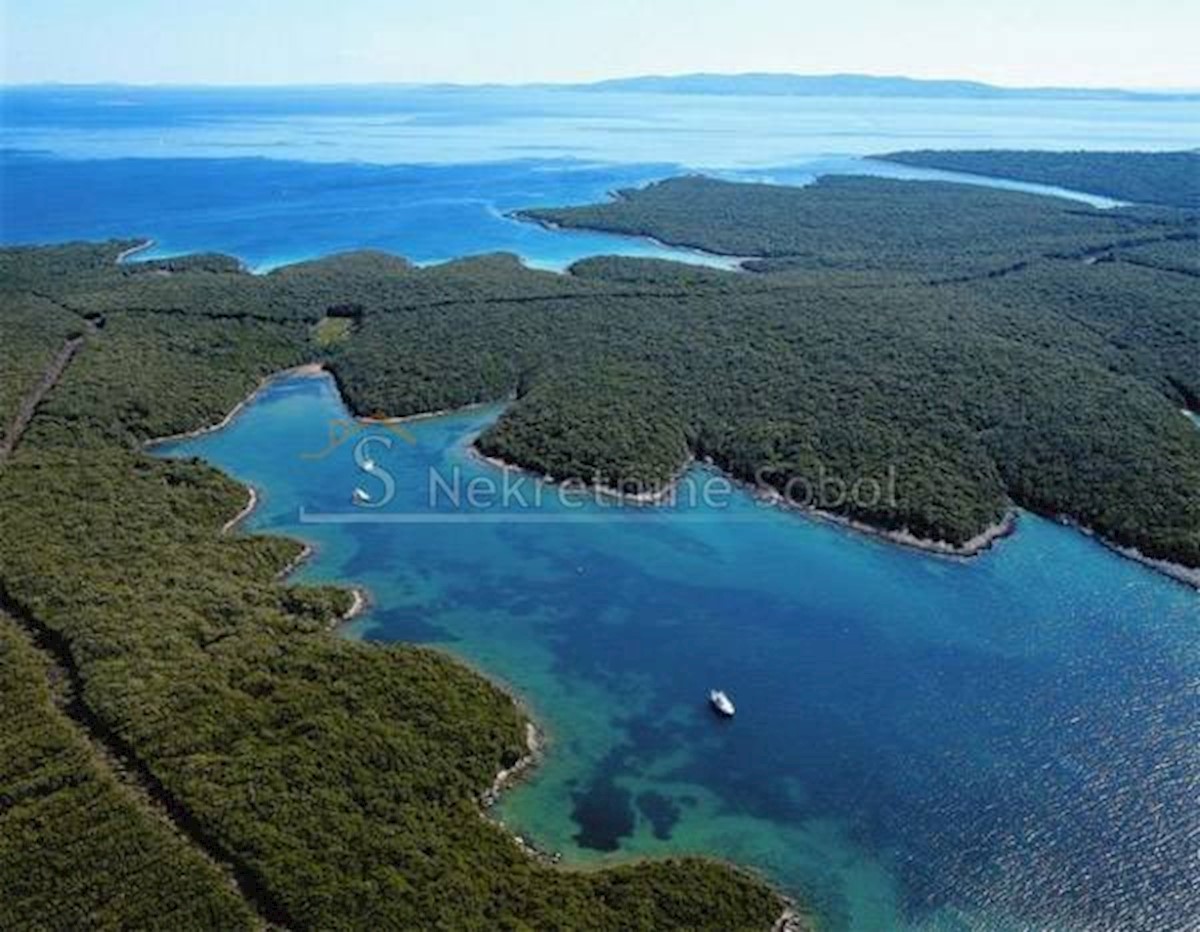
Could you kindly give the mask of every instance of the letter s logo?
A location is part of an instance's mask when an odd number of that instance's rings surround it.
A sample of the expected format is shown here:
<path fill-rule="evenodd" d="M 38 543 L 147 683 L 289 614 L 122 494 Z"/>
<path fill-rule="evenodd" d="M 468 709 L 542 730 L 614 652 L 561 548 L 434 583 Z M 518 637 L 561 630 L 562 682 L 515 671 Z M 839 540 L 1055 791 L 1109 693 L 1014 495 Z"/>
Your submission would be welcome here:
<path fill-rule="evenodd" d="M 384 488 L 380 496 L 366 496 L 358 494 L 354 495 L 354 504 L 359 507 L 370 508 L 380 508 L 391 502 L 395 494 L 395 480 L 386 469 L 373 460 L 368 454 L 369 445 L 373 443 L 382 443 L 386 449 L 390 450 L 393 444 L 392 437 L 373 434 L 364 437 L 357 442 L 354 448 L 354 459 L 357 465 L 367 476 L 380 482 Z"/>

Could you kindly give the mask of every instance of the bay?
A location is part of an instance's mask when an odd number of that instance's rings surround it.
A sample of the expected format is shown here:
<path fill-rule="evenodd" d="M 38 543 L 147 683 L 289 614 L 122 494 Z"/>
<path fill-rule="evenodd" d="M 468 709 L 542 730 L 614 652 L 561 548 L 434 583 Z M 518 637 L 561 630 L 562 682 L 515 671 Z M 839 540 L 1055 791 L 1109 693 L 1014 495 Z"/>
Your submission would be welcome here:
<path fill-rule="evenodd" d="M 496 814 L 510 827 L 576 864 L 687 852 L 722 856 L 760 870 L 814 906 L 828 929 L 1185 928 L 1200 911 L 1194 868 L 1200 757 L 1197 750 L 1200 603 L 1194 591 L 1126 560 L 1068 528 L 1022 513 L 1017 533 L 976 560 L 920 554 L 768 506 L 737 490 L 707 501 L 697 494 L 658 508 L 562 498 L 562 490 L 517 474 L 518 490 L 497 503 L 506 474 L 469 454 L 469 442 L 500 410 L 479 409 L 407 424 L 411 443 L 378 428 L 370 456 L 395 481 L 395 499 L 370 515 L 350 503 L 356 486 L 376 497 L 384 485 L 356 466 L 351 443 L 318 460 L 303 457 L 326 446 L 329 422 L 348 416 L 330 379 L 290 378 L 273 383 L 225 429 L 161 449 L 165 456 L 201 456 L 263 492 L 249 529 L 298 536 L 318 547 L 299 579 L 363 585 L 372 595 L 372 609 L 345 632 L 353 638 L 418 642 L 445 649 L 506 683 L 525 700 L 550 737 L 546 760 L 530 781 L 505 797 Z M 739 708 L 732 722 L 716 718 L 705 701 L 714 686 L 728 690 Z M 496 491 L 469 504 L 450 495 L 473 479 Z M 704 489 L 714 474 L 693 470 L 687 482 Z"/>

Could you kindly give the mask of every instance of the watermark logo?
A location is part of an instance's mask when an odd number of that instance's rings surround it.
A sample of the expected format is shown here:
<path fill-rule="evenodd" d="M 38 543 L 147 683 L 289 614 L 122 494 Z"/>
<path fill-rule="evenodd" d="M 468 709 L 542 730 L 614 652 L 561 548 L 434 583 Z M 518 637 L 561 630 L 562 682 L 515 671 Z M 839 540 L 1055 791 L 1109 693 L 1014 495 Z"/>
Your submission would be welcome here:
<path fill-rule="evenodd" d="M 596 474 L 588 481 L 578 478 L 555 482 L 515 468 L 474 469 L 460 465 L 436 466 L 404 474 L 406 483 L 417 486 L 402 489 L 386 462 L 398 436 L 410 445 L 416 440 L 398 424 L 384 424 L 390 433 L 365 432 L 370 424 L 345 421 L 331 424 L 329 447 L 303 458 L 320 460 L 354 438 L 353 457 L 357 472 L 348 489 L 350 508 L 332 512 L 301 511 L 301 520 L 310 523 L 578 523 L 609 519 L 614 509 L 671 509 L 680 520 L 752 519 L 753 511 L 737 494 L 739 485 L 753 493 L 758 506 L 781 504 L 803 509 L 837 513 L 861 513 L 898 507 L 896 467 L 890 464 L 875 475 L 843 476 L 819 463 L 801 472 L 778 467 L 759 469 L 751 483 L 739 484 L 712 466 L 697 466 L 669 484 L 651 487 L 638 480 L 613 480 Z"/>
<path fill-rule="evenodd" d="M 895 466 L 890 463 L 881 475 L 860 475 L 849 479 L 828 470 L 824 463 L 818 463 L 812 475 L 789 474 L 776 468 L 762 467 L 755 474 L 755 484 L 757 488 L 773 490 L 783 502 L 796 507 L 833 512 L 846 510 L 869 511 L 883 506 L 894 509 L 897 505 L 897 475 Z"/>
<path fill-rule="evenodd" d="M 357 420 L 346 418 L 334 418 L 327 422 L 327 445 L 319 451 L 300 453 L 300 458 L 306 460 L 321 460 L 326 458 L 343 445 L 356 437 L 361 437 L 360 442 L 380 435 L 366 433 L 373 428 L 381 427 L 411 445 L 416 443 L 416 439 L 401 423 L 387 419 L 382 413 L 377 413 L 367 420 Z"/>

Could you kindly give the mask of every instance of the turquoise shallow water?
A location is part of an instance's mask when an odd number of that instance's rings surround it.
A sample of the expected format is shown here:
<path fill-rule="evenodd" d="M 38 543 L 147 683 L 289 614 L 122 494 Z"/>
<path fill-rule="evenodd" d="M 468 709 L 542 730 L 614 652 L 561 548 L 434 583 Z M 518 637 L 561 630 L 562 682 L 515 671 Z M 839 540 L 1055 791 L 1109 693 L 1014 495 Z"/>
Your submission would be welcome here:
<path fill-rule="evenodd" d="M 821 173 L 852 173 L 969 179 L 879 163 L 861 157 L 908 148 L 1180 149 L 1199 145 L 1195 102 L 735 97 L 587 93 L 526 88 L 257 88 L 0 87 L 0 242 L 7 244 L 138 236 L 152 237 L 157 246 L 143 258 L 207 250 L 233 254 L 257 270 L 346 249 L 379 247 L 424 263 L 495 250 L 513 251 L 539 267 L 560 269 L 587 255 L 620 254 L 727 263 L 652 243 L 591 233 L 553 233 L 505 217 L 513 208 L 593 202 L 612 190 L 687 171 L 703 171 L 737 179 L 805 183 Z M 1004 187 L 1047 191 L 1039 186 L 989 181 Z"/>
<path fill-rule="evenodd" d="M 347 249 L 385 249 L 425 265 L 481 252 L 505 251 L 518 254 L 531 266 L 559 271 L 590 255 L 620 255 L 666 259 L 729 268 L 738 260 L 669 246 L 651 240 L 585 231 L 550 230 L 509 216 L 519 208 L 597 202 L 614 191 L 687 171 L 680 164 L 584 164 L 559 158 L 453 166 L 333 164 L 259 158 L 165 159 L 70 159 L 39 153 L 0 150 L 0 243 L 30 243 L 88 239 L 143 237 L 154 239 L 154 248 L 138 253 L 137 260 L 213 250 L 235 255 L 257 272 Z M 764 171 L 718 173 L 730 178 L 807 184 L 820 174 L 843 173 L 966 180 L 970 177 L 840 156 Z M 990 180 L 991 185 L 1055 193 L 1057 189 Z M 1106 198 L 1070 195 L 1100 206 L 1112 205 Z"/>
<path fill-rule="evenodd" d="M 556 489 L 513 476 L 508 505 L 488 506 L 505 473 L 468 455 L 469 439 L 499 411 L 486 408 L 408 424 L 408 439 L 374 428 L 318 460 L 303 457 L 326 447 L 329 421 L 347 416 L 330 380 L 290 378 L 273 383 L 224 430 L 160 449 L 165 456 L 201 456 L 264 493 L 250 529 L 298 536 L 318 545 L 298 579 L 360 583 L 371 591 L 374 607 L 346 632 L 349 637 L 420 642 L 446 649 L 506 682 L 527 701 L 550 736 L 550 753 L 531 781 L 505 797 L 498 814 L 513 828 L 573 861 L 598 862 L 685 851 L 720 855 L 753 866 L 813 903 L 830 929 L 1187 929 L 1200 913 L 1197 871 L 1200 698 L 1200 599 L 1194 591 L 1122 559 L 1068 528 L 1022 514 L 1017 534 L 970 562 L 923 555 L 770 508 L 739 492 L 705 503 L 642 508 L 559 500 Z M 728 690 L 739 706 L 733 722 L 717 720 L 704 701 L 714 685 Z M 396 497 L 378 510 L 351 505 L 356 486 L 380 503 L 391 479 Z M 378 466 L 372 475 L 355 465 L 354 444 L 377 432 L 366 453 Z M 477 480 L 476 508 L 452 506 L 447 489 L 465 491 Z M 688 479 L 696 488 L 712 475 L 696 470 Z M 430 469 L 442 482 L 432 505 Z"/>

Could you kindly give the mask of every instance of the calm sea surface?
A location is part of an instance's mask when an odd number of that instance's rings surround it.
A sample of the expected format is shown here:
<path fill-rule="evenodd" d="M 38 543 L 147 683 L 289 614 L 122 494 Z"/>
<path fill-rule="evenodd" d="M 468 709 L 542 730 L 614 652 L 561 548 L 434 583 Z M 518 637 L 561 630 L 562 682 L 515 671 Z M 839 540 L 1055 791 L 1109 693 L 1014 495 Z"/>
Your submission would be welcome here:
<path fill-rule="evenodd" d="M 479 411 L 411 423 L 415 444 L 373 442 L 367 454 L 395 481 L 396 499 L 377 512 L 351 506 L 357 486 L 378 500 L 385 481 L 356 468 L 350 443 L 320 461 L 300 456 L 325 448 L 330 420 L 348 416 L 329 379 L 291 379 L 274 383 L 226 429 L 161 451 L 203 457 L 266 493 L 251 528 L 303 537 L 319 547 L 301 579 L 360 583 L 371 591 L 375 607 L 348 632 L 354 637 L 424 643 L 448 649 L 512 685 L 547 729 L 552 744 L 544 767 L 503 801 L 499 814 L 512 828 L 574 861 L 596 862 L 687 851 L 721 855 L 760 869 L 813 904 L 831 929 L 1186 929 L 1200 913 L 1197 878 L 1200 600 L 1194 591 L 1122 559 L 1075 531 L 1023 514 L 1017 534 L 971 562 L 923 555 L 763 506 L 741 492 L 707 503 L 685 494 L 675 506 L 644 508 L 560 501 L 554 488 L 517 478 L 506 507 L 481 493 L 474 510 L 465 501 L 471 479 L 502 484 L 504 473 L 468 455 L 469 440 L 499 412 Z M 705 702 L 712 687 L 726 688 L 739 707 L 734 721 L 717 720 Z"/>
<path fill-rule="evenodd" d="M 51 87 L 0 90 L 0 242 L 18 243 L 118 236 L 148 236 L 158 244 L 149 257 L 208 250 L 231 252 L 259 270 L 333 251 L 366 247 L 387 249 L 424 263 L 495 250 L 515 251 L 533 265 L 555 269 L 594 254 L 669 256 L 691 261 L 715 261 L 639 241 L 586 233 L 553 233 L 506 218 L 506 212 L 520 207 L 585 202 L 603 198 L 609 191 L 684 171 L 702 170 L 732 178 L 804 183 L 827 171 L 911 177 L 957 177 L 868 161 L 861 157 L 905 148 L 992 147 L 1160 149 L 1200 145 L 1198 105 L 1186 102 L 1026 101 L 707 97 L 499 89 L 213 90 Z"/>
<path fill-rule="evenodd" d="M 545 765 L 499 808 L 508 825 L 575 862 L 683 852 L 718 854 L 758 868 L 815 905 L 829 929 L 1194 929 L 1200 916 L 1200 599 L 1193 591 L 1118 558 L 1076 532 L 1024 515 L 1016 535 L 972 562 L 925 556 L 764 507 L 737 492 L 721 504 L 634 509 L 560 503 L 552 489 L 511 514 L 455 509 L 444 494 L 430 507 L 430 469 L 451 484 L 501 474 L 467 455 L 468 440 L 499 412 L 490 409 L 413 423 L 414 444 L 377 445 L 374 459 L 396 479 L 397 499 L 365 521 L 349 501 L 357 485 L 377 496 L 381 480 L 354 467 L 349 443 L 321 461 L 299 457 L 326 445 L 329 421 L 346 413 L 327 379 L 277 381 L 226 429 L 163 451 L 204 457 L 264 492 L 251 528 L 313 540 L 319 552 L 300 577 L 365 585 L 375 603 L 350 636 L 425 643 L 449 650 L 513 685 L 545 726 L 552 745 Z M 500 249 L 553 269 L 598 252 L 719 261 L 620 237 L 550 232 L 506 218 L 516 207 L 592 201 L 612 189 L 699 168 L 733 178 L 803 183 L 826 171 L 935 176 L 862 160 L 868 154 L 915 147 L 1180 148 L 1199 145 L 1194 103 L 697 98 L 539 91 L 382 88 L 293 92 L 45 88 L 0 91 L 0 240 L 10 243 L 118 236 L 153 236 L 158 256 L 207 249 L 233 253 L 258 270 L 344 248 L 383 247 L 424 263 Z M 733 722 L 716 721 L 704 699 L 718 685 L 739 705 Z"/>

